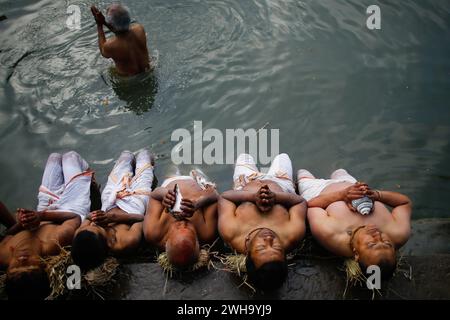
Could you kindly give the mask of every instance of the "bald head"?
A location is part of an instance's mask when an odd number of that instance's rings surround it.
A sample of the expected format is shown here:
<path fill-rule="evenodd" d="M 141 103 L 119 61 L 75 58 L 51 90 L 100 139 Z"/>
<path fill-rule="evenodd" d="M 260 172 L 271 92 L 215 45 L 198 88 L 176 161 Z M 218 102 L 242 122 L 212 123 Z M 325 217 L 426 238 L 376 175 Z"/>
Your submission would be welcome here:
<path fill-rule="evenodd" d="M 195 229 L 179 226 L 178 228 L 174 228 L 170 231 L 169 236 L 166 242 L 166 251 L 169 262 L 177 268 L 184 269 L 195 264 L 198 260 L 200 250 L 198 241 Z"/>

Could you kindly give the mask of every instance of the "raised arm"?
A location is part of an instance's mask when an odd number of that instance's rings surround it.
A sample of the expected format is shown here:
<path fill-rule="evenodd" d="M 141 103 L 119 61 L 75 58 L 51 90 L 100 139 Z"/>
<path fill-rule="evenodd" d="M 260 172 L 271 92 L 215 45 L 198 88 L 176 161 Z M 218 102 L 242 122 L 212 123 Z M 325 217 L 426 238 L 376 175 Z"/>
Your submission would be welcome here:
<path fill-rule="evenodd" d="M 110 249 L 115 253 L 121 254 L 122 253 L 127 253 L 131 252 L 137 248 L 141 242 L 142 236 L 143 222 L 138 222 L 140 223 L 135 223 L 131 226 L 130 226 L 128 230 L 121 230 L 117 231 L 116 236 L 116 241 L 115 245 Z"/>
<path fill-rule="evenodd" d="M 75 232 L 80 225 L 81 224 L 81 220 L 80 216 L 76 215 L 75 217 L 65 220 L 62 224 L 57 227 L 56 232 L 56 238 L 59 244 L 59 245 L 63 247 L 71 244 L 74 236 Z"/>
<path fill-rule="evenodd" d="M 218 193 L 217 193 L 216 189 L 213 188 L 209 188 L 201 192 L 201 195 L 197 198 L 195 207 L 197 208 L 195 209 L 205 208 L 217 202 L 219 197 Z"/>
<path fill-rule="evenodd" d="M 69 219 L 65 220 L 62 224 L 58 225 L 54 225 L 52 232 L 48 233 L 46 239 L 42 243 L 42 252 L 45 252 L 45 255 L 54 255 L 60 253 L 60 248 L 70 245 L 72 242 L 75 232 L 81 223 L 81 218 L 77 214 L 76 217 Z"/>
<path fill-rule="evenodd" d="M 202 242 L 210 243 L 215 240 L 217 236 L 218 216 L 218 207 L 217 203 L 213 203 L 203 209 L 203 215 L 199 218 L 202 220 L 201 223 L 197 224 L 197 230 L 199 238 Z"/>
<path fill-rule="evenodd" d="M 303 200 L 302 202 L 292 206 L 289 210 L 289 216 L 290 220 L 288 226 L 288 230 L 287 230 L 289 238 L 291 239 L 291 243 L 298 244 L 300 240 L 304 238 L 306 231 L 306 222 L 307 206 L 306 201 Z"/>
<path fill-rule="evenodd" d="M 342 201 L 344 200 L 344 196 L 342 191 L 336 191 L 338 192 L 334 192 L 322 194 L 308 201 L 308 205 L 310 208 L 315 207 L 325 209 L 331 204 L 335 202 Z"/>
<path fill-rule="evenodd" d="M 255 202 L 256 200 L 256 195 L 254 192 L 244 191 L 240 191 L 230 190 L 225 192 L 224 191 L 221 195 L 221 199 L 222 198 L 229 201 L 236 205 L 238 205 L 244 202 Z"/>
<path fill-rule="evenodd" d="M 322 194 L 308 201 L 308 205 L 311 209 L 311 207 L 317 207 L 325 209 L 331 204 L 335 202 L 342 201 L 346 202 L 348 205 L 353 200 L 358 199 L 366 195 L 368 189 L 367 184 L 358 182 L 344 189 L 334 192 Z"/>
<path fill-rule="evenodd" d="M 128 213 L 117 207 L 112 209 L 105 213 L 104 211 L 100 210 L 95 211 L 90 213 L 89 218 L 91 220 L 97 224 L 103 226 L 105 226 L 111 223 L 122 224 L 126 224 L 131 225 L 135 223 L 142 222 L 144 219 L 144 215 L 135 213 Z"/>
<path fill-rule="evenodd" d="M 23 209 L 18 209 L 18 222 L 22 227 L 24 229 L 32 230 L 38 228 L 41 222 L 51 222 L 57 224 L 63 224 L 65 221 L 78 218 L 78 221 L 82 221 L 78 214 L 72 212 L 58 211 L 38 211 Z"/>
<path fill-rule="evenodd" d="M 306 202 L 300 195 L 292 193 L 284 192 L 274 192 L 275 198 L 275 203 L 278 204 L 282 205 L 288 209 L 294 206 L 301 204 L 305 209 L 305 215 L 306 213 L 306 206 L 307 208 Z"/>
<path fill-rule="evenodd" d="M 378 201 L 392 208 L 392 217 L 395 223 L 395 227 L 393 231 L 397 239 L 394 239 L 400 246 L 404 244 L 407 240 L 409 238 L 411 226 L 412 202 L 407 196 L 397 192 L 387 191 L 369 190 L 367 195 L 375 201 Z"/>
<path fill-rule="evenodd" d="M 329 215 L 326 210 L 316 207 L 307 209 L 307 217 L 313 237 L 325 248 L 334 254 L 339 256 L 350 257 L 352 256 L 352 251 L 348 243 L 348 234 L 340 232 L 341 228 L 339 222 L 335 217 Z"/>
<path fill-rule="evenodd" d="M 165 208 L 162 203 L 161 196 L 163 193 L 167 193 L 167 189 L 159 187 L 151 193 L 148 205 L 146 214 L 144 218 L 143 227 L 144 236 L 147 241 L 155 245 L 157 245 L 164 235 L 163 229 L 163 224 L 164 220 L 162 218 Z"/>
<path fill-rule="evenodd" d="M 230 195 L 234 195 L 229 191 L 224 193 L 219 197 L 218 204 L 218 226 L 219 232 L 224 241 L 228 243 L 238 234 L 238 230 L 239 226 L 236 220 L 235 212 L 237 207 L 233 201 L 228 200 L 225 196 Z"/>
<path fill-rule="evenodd" d="M 104 15 L 94 6 L 91 6 L 91 11 L 93 15 L 97 25 L 98 41 L 99 48 L 101 53 L 103 57 L 107 58 L 111 58 L 111 54 L 108 50 L 106 37 L 102 26 L 106 24 Z"/>

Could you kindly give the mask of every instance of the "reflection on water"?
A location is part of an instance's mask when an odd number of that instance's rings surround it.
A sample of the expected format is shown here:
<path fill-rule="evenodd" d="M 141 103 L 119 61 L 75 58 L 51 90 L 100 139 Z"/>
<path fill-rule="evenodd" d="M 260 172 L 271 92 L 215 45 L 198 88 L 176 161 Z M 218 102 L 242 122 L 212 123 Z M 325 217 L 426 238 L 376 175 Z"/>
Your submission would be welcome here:
<path fill-rule="evenodd" d="M 1 14 L 9 18 L 0 22 L 0 179 L 0 197 L 10 208 L 34 206 L 43 168 L 49 153 L 75 149 L 93 166 L 99 183 L 104 184 L 114 162 L 124 149 L 136 151 L 146 146 L 159 156 L 156 166 L 158 176 L 163 177 L 171 164 L 170 153 L 175 144 L 170 141 L 171 132 L 178 128 L 192 129 L 194 120 L 202 121 L 204 129 L 266 128 L 280 130 L 280 151 L 288 153 L 295 169 L 305 168 L 322 178 L 341 167 L 377 188 L 401 191 L 409 195 L 415 203 L 414 217 L 450 216 L 445 200 L 450 192 L 450 111 L 448 107 L 450 99 L 450 1 L 432 0 L 349 0 L 341 1 L 319 0 L 124 0 L 135 20 L 145 27 L 150 55 L 160 52 L 156 72 L 131 79 L 120 79 L 106 71 L 113 63 L 99 55 L 96 27 L 89 9 L 93 3 L 103 10 L 111 1 L 70 0 L 70 4 L 81 6 L 81 30 L 69 30 L 66 25 L 67 1 L 41 0 L 1 0 Z M 222 192 L 232 185 L 232 165 L 200 166 Z M 366 29 L 367 6 L 378 3 L 382 9 L 382 29 L 373 31 Z"/>
<path fill-rule="evenodd" d="M 154 70 L 131 77 L 124 77 L 119 75 L 114 67 L 110 67 L 108 74 L 111 85 L 118 98 L 125 103 L 124 108 L 135 113 L 137 115 L 141 115 L 151 109 L 154 103 L 158 88 L 158 81 Z"/>

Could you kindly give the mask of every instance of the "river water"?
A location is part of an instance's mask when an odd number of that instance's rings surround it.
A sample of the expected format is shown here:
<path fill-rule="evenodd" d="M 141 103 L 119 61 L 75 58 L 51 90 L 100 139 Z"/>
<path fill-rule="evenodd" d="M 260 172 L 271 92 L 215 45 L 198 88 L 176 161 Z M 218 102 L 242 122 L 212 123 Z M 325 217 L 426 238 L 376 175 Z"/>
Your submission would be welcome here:
<path fill-rule="evenodd" d="M 91 1 L 8 1 L 0 0 L 0 14 L 5 16 L 0 26 L 0 199 L 11 209 L 18 207 L 34 207 L 44 165 L 49 153 L 76 150 L 91 164 L 100 183 L 104 184 L 114 161 L 125 148 L 134 151 L 146 146 L 157 155 L 157 175 L 161 180 L 171 164 L 171 151 L 175 144 L 170 137 L 174 129 L 185 128 L 192 132 L 194 121 L 202 121 L 203 129 L 279 129 L 280 142 L 279 151 L 290 154 L 295 170 L 305 168 L 324 178 L 337 168 L 345 168 L 359 179 L 375 187 L 405 192 L 415 203 L 414 218 L 450 217 L 446 198 L 450 193 L 450 0 L 387 0 L 383 1 L 363 0 L 146 0 L 126 1 L 134 20 L 145 26 L 150 52 L 157 62 L 155 73 L 127 80 L 117 78 L 111 70 L 111 62 L 101 57 L 98 50 L 95 24 L 89 10 Z M 233 165 L 201 165 L 222 192 L 231 186 Z M 367 6 L 377 4 L 381 10 L 381 30 L 369 30 L 366 26 Z M 66 26 L 68 5 L 77 5 L 81 11 L 81 30 L 72 30 Z M 95 1 L 104 10 L 109 2 Z"/>

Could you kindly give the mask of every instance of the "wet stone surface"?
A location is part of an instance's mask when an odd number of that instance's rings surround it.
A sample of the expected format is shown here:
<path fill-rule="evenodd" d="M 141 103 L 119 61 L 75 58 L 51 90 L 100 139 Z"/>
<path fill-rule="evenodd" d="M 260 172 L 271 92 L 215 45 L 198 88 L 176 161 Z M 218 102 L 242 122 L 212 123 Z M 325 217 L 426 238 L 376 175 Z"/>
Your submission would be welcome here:
<path fill-rule="evenodd" d="M 450 219 L 427 219 L 413 222 L 413 232 L 410 241 L 400 252 L 401 260 L 400 266 L 395 275 L 390 281 L 383 283 L 380 291 L 375 293 L 363 287 L 353 287 L 346 290 L 345 274 L 342 270 L 343 260 L 330 256 L 323 250 L 313 243 L 305 255 L 297 257 L 290 262 L 288 279 L 281 289 L 275 292 L 255 292 L 245 285 L 239 277 L 229 272 L 213 269 L 195 273 L 167 279 L 160 266 L 155 263 L 142 263 L 126 264 L 122 266 L 123 274 L 109 297 L 115 299 L 302 299 L 450 299 Z M 215 263 L 217 268 L 221 268 L 220 263 Z"/>

